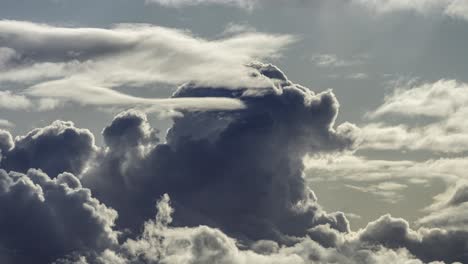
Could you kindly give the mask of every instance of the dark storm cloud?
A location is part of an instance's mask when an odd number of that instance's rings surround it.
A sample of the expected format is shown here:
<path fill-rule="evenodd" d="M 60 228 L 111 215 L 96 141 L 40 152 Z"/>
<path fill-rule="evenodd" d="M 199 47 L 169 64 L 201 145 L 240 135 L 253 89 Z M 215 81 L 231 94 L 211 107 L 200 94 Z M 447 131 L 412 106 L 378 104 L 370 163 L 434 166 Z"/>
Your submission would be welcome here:
<path fill-rule="evenodd" d="M 30 170 L 26 175 L 14 172 L 8 173 L 3 170 L 0 170 L 0 238 L 0 262 L 5 263 L 23 264 L 30 263 L 49 263 L 61 256 L 74 252 L 92 251 L 107 248 L 117 243 L 117 236 L 112 227 L 117 214 L 114 210 L 108 208 L 92 197 L 90 190 L 83 188 L 77 178 L 67 173 L 59 175 L 56 179 L 51 179 L 45 174 L 36 170 Z"/>
<path fill-rule="evenodd" d="M 187 112 L 175 119 L 164 144 L 159 144 L 154 140 L 148 140 L 153 134 L 143 115 L 133 111 L 121 114 L 102 132 L 108 149 L 83 178 L 85 185 L 93 189 L 100 200 L 118 210 L 120 214 L 119 225 L 137 230 L 144 220 L 151 217 L 154 201 L 164 193 L 171 194 L 176 212 L 176 224 L 193 226 L 207 224 L 221 229 L 240 238 L 249 240 L 272 239 L 284 242 L 287 236 L 303 236 L 308 228 L 318 224 L 328 224 L 342 232 L 350 231 L 348 222 L 342 213 L 328 214 L 322 211 L 313 193 L 305 184 L 302 174 L 303 170 L 302 157 L 309 152 L 335 151 L 350 148 L 354 141 L 347 133 L 353 126 L 345 125 L 335 131 L 334 123 L 338 110 L 338 103 L 331 91 L 315 94 L 306 88 L 294 84 L 287 80 L 284 74 L 272 65 L 255 64 L 250 66 L 256 68 L 260 74 L 270 78 L 276 84 L 276 88 L 262 94 L 244 89 L 234 91 L 220 87 L 209 87 L 185 86 L 175 93 L 174 98 L 221 96 L 243 99 L 248 109 L 236 111 Z"/>
<path fill-rule="evenodd" d="M 25 172 L 32 168 L 39 168 L 48 174 L 53 177 L 62 172 L 69 172 L 77 174 L 81 173 L 86 163 L 95 150 L 94 141 L 94 137 L 89 130 L 75 128 L 73 122 L 55 121 L 50 126 L 35 129 L 24 136 L 16 138 L 13 145 L 9 142 L 8 135 L 3 135 L 0 132 L 0 142 L 6 141 L 6 143 L 0 143 L 0 147 L 3 157 L 1 161 L 1 168 L 21 172 Z"/>
<path fill-rule="evenodd" d="M 367 227 L 360 233 L 359 238 L 363 243 L 380 244 L 390 249 L 406 248 L 415 256 L 426 262 L 435 261 L 443 261 L 447 263 L 459 262 L 464 263 L 468 262 L 468 230 L 462 230 L 426 229 L 422 228 L 417 231 L 412 230 L 406 220 L 400 218 L 396 218 L 386 215 L 373 222 L 369 223 Z"/>

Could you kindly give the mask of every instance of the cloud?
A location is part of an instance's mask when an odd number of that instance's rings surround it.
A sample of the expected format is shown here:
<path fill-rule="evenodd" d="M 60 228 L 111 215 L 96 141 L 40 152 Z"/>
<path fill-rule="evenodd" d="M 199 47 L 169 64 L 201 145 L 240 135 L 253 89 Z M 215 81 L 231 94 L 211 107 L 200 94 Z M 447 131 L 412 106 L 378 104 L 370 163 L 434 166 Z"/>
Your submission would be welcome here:
<path fill-rule="evenodd" d="M 371 245 L 364 243 L 369 242 L 370 233 L 375 231 L 374 225 L 360 235 L 365 242 L 361 241 L 355 237 L 335 237 L 337 241 L 333 246 L 325 247 L 308 237 L 303 238 L 293 246 L 279 246 L 276 242 L 265 240 L 259 241 L 249 248 L 242 248 L 236 240 L 228 236 L 220 230 L 205 226 L 191 227 L 170 227 L 172 220 L 171 214 L 173 210 L 169 203 L 169 196 L 164 195 L 157 204 L 158 212 L 155 219 L 146 222 L 142 233 L 137 240 L 129 239 L 117 248 L 105 250 L 99 255 L 86 258 L 82 256 L 74 258 L 84 262 L 105 264 L 116 263 L 166 263 L 170 264 L 181 263 L 218 263 L 222 264 L 263 263 L 286 264 L 345 263 L 355 264 L 360 263 L 410 263 L 419 264 L 424 262 L 417 259 L 405 249 L 389 249 L 377 244 Z M 332 235 L 333 231 L 327 226 L 321 226 L 313 231 L 325 235 Z M 341 235 L 335 232 L 336 236 Z M 440 262 L 430 262 L 435 264 Z"/>
<path fill-rule="evenodd" d="M 181 7 L 198 5 L 203 4 L 209 4 L 224 5 L 235 6 L 240 8 L 251 9 L 258 3 L 258 0 L 145 0 L 147 4 L 148 3 L 156 3 L 164 6 L 171 7 Z"/>
<path fill-rule="evenodd" d="M 416 231 L 411 229 L 408 222 L 400 218 L 394 218 L 386 214 L 375 221 L 368 224 L 365 229 L 359 231 L 359 241 L 364 243 L 379 244 L 391 249 L 406 248 L 414 255 L 425 262 L 436 261 L 443 261 L 447 263 L 459 262 L 462 263 L 468 261 L 468 255 L 466 254 L 468 247 L 468 232 L 465 230 L 450 230 L 421 228 Z"/>
<path fill-rule="evenodd" d="M 466 181 L 460 181 L 451 188 L 450 188 L 445 192 L 435 197 L 435 203 L 425 209 L 430 214 L 418 220 L 418 225 L 436 227 L 453 230 L 466 230 L 468 227 L 468 215 L 466 214 L 468 207 L 468 185 Z"/>
<path fill-rule="evenodd" d="M 265 94 L 248 95 L 249 90 L 235 91 L 221 87 L 208 87 L 193 85 L 183 86 L 174 94 L 174 98 L 201 98 L 215 95 L 236 98 L 240 96 L 247 107 L 239 111 L 220 111 L 187 113 L 174 119 L 174 124 L 168 132 L 165 143 L 159 143 L 143 114 L 133 111 L 123 113 L 117 116 L 112 123 L 102 131 L 108 149 L 99 156 L 83 176 L 84 185 L 92 189 L 100 200 L 121 212 L 117 224 L 135 230 L 152 214 L 153 201 L 164 193 L 169 193 L 173 199 L 179 225 L 191 226 L 205 224 L 220 228 L 232 235 L 247 241 L 260 239 L 289 240 L 289 236 L 302 236 L 308 228 L 318 224 L 328 223 L 334 228 L 345 233 L 349 228 L 343 213 L 326 214 L 316 203 L 313 192 L 307 188 L 302 177 L 302 156 L 308 152 L 321 152 L 338 151 L 353 147 L 354 139 L 347 136 L 352 125 L 342 125 L 335 129 L 334 123 L 338 109 L 337 101 L 330 91 L 317 94 L 308 89 L 290 82 L 282 72 L 274 66 L 265 64 L 254 64 L 258 71 L 277 85 L 277 90 L 271 90 Z M 121 193 L 127 193 L 124 199 Z"/>
<path fill-rule="evenodd" d="M 15 126 L 16 125 L 8 120 L 4 119 L 0 119 L 0 127 L 6 128 L 10 128 Z"/>
<path fill-rule="evenodd" d="M 294 41 L 294 37 L 287 35 L 277 35 L 254 32 L 242 33 L 216 40 L 207 40 L 192 35 L 188 32 L 151 25 L 135 24 L 117 25 L 111 29 L 97 28 L 67 28 L 27 22 L 2 20 L 0 24 L 0 41 L 2 65 L 8 65 L 0 74 L 0 82 L 14 83 L 20 87 L 32 87 L 23 94 L 18 95 L 8 92 L 2 92 L 4 96 L 15 97 L 17 101 L 27 99 L 31 95 L 48 98 L 53 97 L 68 100 L 74 99 L 80 101 L 106 105 L 110 101 L 117 101 L 124 105 L 138 104 L 142 102 L 157 105 L 161 104 L 163 109 L 174 104 L 181 108 L 191 109 L 194 102 L 185 107 L 183 101 L 169 99 L 160 101 L 149 98 L 137 98 L 120 92 L 116 89 L 124 86 L 149 87 L 162 84 L 179 85 L 186 82 L 195 82 L 213 86 L 220 85 L 234 89 L 238 87 L 269 88 L 273 85 L 266 79 L 253 77 L 255 70 L 245 65 L 253 60 L 278 56 L 283 48 Z M 215 99 L 205 99 L 213 101 L 209 104 L 220 106 L 229 101 L 225 99 L 215 103 Z M 84 97 L 78 96 L 69 86 L 80 89 Z M 205 102 L 201 102 L 194 108 L 199 109 L 203 108 Z M 234 103 L 239 107 L 239 102 L 231 102 L 229 109 Z M 91 94 L 98 94 L 95 98 Z M 26 107 L 23 101 L 22 108 Z"/>
<path fill-rule="evenodd" d="M 20 172 L 26 172 L 31 168 L 38 168 L 49 174 L 52 178 L 63 172 L 70 172 L 76 174 L 81 173 L 87 162 L 91 157 L 97 148 L 94 144 L 94 137 L 89 130 L 76 128 L 72 122 L 56 121 L 49 126 L 42 128 L 36 128 L 24 136 L 18 137 L 6 148 L 2 149 L 2 159 L 0 163 L 1 167 L 7 170 L 12 170 Z M 12 138 L 8 134 L 5 138 Z"/>
<path fill-rule="evenodd" d="M 386 97 L 383 104 L 367 115 L 373 121 L 361 127 L 361 135 L 363 142 L 361 148 L 378 149 L 387 149 L 426 150 L 444 153 L 461 153 L 468 150 L 468 127 L 464 121 L 468 115 L 468 85 L 451 80 L 441 80 L 436 82 L 410 87 L 403 87 L 395 89 L 394 93 Z M 389 124 L 384 120 L 388 117 L 403 119 L 398 125 Z"/>
<path fill-rule="evenodd" d="M 1 129 L 0 130 L 0 162 L 1 162 L 3 158 L 3 154 L 7 152 L 14 147 L 14 143 L 13 139 L 11 135 L 8 131 Z"/>
<path fill-rule="evenodd" d="M 26 109 L 30 108 L 32 104 L 30 100 L 24 96 L 22 95 L 18 95 L 14 94 L 10 91 L 0 91 L 0 108 L 11 110 L 19 110 Z"/>
<path fill-rule="evenodd" d="M 359 182 L 392 181 L 396 180 L 419 184 L 424 184 L 433 179 L 439 179 L 444 181 L 448 184 L 454 184 L 466 178 L 467 164 L 467 158 L 463 157 L 457 158 L 449 158 L 431 159 L 423 161 L 397 160 L 385 160 L 373 159 L 348 153 L 342 155 L 323 155 L 311 156 L 304 159 L 304 163 L 307 171 L 314 172 L 310 179 L 315 181 L 320 180 L 335 181 L 344 179 Z"/>
<path fill-rule="evenodd" d="M 4 212 L 9 212 L 0 215 L 0 260 L 4 263 L 50 263 L 59 257 L 74 252 L 86 252 L 108 248 L 117 244 L 117 233 L 112 229 L 117 213 L 104 205 L 91 196 L 90 190 L 82 187 L 78 179 L 74 176 L 67 173 L 59 175 L 56 179 L 51 179 L 45 174 L 39 171 L 31 170 L 24 174 L 0 170 L 0 209 Z"/>
<path fill-rule="evenodd" d="M 432 261 L 467 262 L 468 233 L 465 228 L 437 227 L 437 222 L 420 220 L 420 229 L 412 230 L 404 219 L 383 216 L 357 232 L 352 232 L 344 212 L 327 213 L 318 203 L 317 198 L 304 179 L 305 169 L 312 169 L 304 160 L 304 156 L 321 157 L 328 155 L 345 155 L 354 149 L 359 141 L 357 127 L 349 123 L 335 124 L 340 105 L 331 91 L 316 93 L 289 80 L 281 70 L 271 64 L 253 63 L 248 66 L 272 85 L 269 89 L 253 89 L 249 87 L 209 86 L 195 81 L 182 86 L 172 95 L 174 99 L 221 98 L 241 100 L 246 107 L 237 110 L 182 111 L 183 115 L 173 117 L 174 122 L 163 141 L 158 136 L 158 131 L 150 126 L 144 113 L 135 109 L 122 112 L 103 129 L 104 147 L 95 147 L 93 135 L 86 129 L 76 128 L 72 122 L 56 121 L 49 126 L 35 129 L 26 135 L 13 139 L 10 133 L 0 130 L 0 198 L 0 210 L 11 213 L 0 215 L 0 260 L 8 263 L 19 264 L 32 262 L 49 263 L 57 258 L 56 263 L 297 263 L 423 263 Z M 402 172 L 418 163 L 390 162 L 361 160 L 355 168 L 363 169 L 399 167 Z M 403 183 L 392 178 L 391 182 L 370 186 L 375 192 L 398 192 L 406 187 Z M 445 203 L 455 207 L 465 204 L 464 188 L 460 187 Z M 436 167 L 453 166 L 449 162 L 426 169 L 437 173 Z M 336 167 L 321 162 L 313 171 L 319 173 L 320 166 Z M 154 205 L 157 200 L 157 214 L 154 218 Z M 7 173 L 4 169 L 18 171 Z"/>
<path fill-rule="evenodd" d="M 208 110 L 238 110 L 245 107 L 243 103 L 239 100 L 227 98 L 199 98 L 195 99 L 187 98 L 147 98 L 137 97 L 118 92 L 107 88 L 94 86 L 93 81 L 70 78 L 62 80 L 45 82 L 31 87 L 24 93 L 34 97 L 38 97 L 53 98 L 57 100 L 73 102 L 83 105 L 97 106 L 134 107 L 146 112 L 169 112 L 173 110 L 189 110 L 193 111 Z"/>
<path fill-rule="evenodd" d="M 468 85 L 464 83 L 460 83 L 454 80 L 440 80 L 433 83 L 427 83 L 410 87 L 405 86 L 396 88 L 393 93 L 386 97 L 383 104 L 369 114 L 371 118 L 381 117 L 387 115 L 397 115 L 411 117 L 416 117 L 420 116 L 438 118 L 445 118 L 466 110 L 468 99 L 467 90 L 468 92 Z"/>
<path fill-rule="evenodd" d="M 345 67 L 353 66 L 363 64 L 366 56 L 361 55 L 359 56 L 355 56 L 348 60 L 340 59 L 337 55 L 333 54 L 316 54 L 311 57 L 311 61 L 315 64 L 320 67 L 328 68 Z"/>
<path fill-rule="evenodd" d="M 365 73 L 353 73 L 355 74 L 351 74 L 347 76 L 345 76 L 349 79 L 358 80 L 362 80 L 370 78 L 369 77 L 369 75 Z"/>
<path fill-rule="evenodd" d="M 401 201 L 404 197 L 398 193 L 398 192 L 407 188 L 407 185 L 393 182 L 383 182 L 378 184 L 366 186 L 366 187 L 347 184 L 346 187 L 363 192 L 371 193 L 377 196 L 381 199 L 389 203 L 397 203 Z"/>
<path fill-rule="evenodd" d="M 413 0 L 409 1 L 393 0 L 354 0 L 354 4 L 355 3 L 363 5 L 373 11 L 379 13 L 388 13 L 402 11 L 412 11 L 423 14 L 436 13 L 446 15 L 452 17 L 464 19 L 468 19 L 468 1 L 464 0 Z"/>

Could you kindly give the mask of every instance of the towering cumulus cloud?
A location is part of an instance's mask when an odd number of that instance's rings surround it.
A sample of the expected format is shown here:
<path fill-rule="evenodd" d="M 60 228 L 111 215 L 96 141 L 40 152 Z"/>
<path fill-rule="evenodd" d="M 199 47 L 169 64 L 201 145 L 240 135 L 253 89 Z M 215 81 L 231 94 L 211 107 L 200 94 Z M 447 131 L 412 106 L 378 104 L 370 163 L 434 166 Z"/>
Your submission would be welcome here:
<path fill-rule="evenodd" d="M 154 201 L 164 193 L 168 192 L 174 201 L 176 224 L 187 225 L 210 224 L 238 237 L 248 240 L 267 239 L 287 241 L 287 236 L 303 236 L 309 228 L 317 224 L 328 224 L 342 232 L 349 231 L 348 223 L 343 214 L 325 214 L 316 203 L 315 194 L 304 184 L 302 158 L 307 152 L 335 151 L 351 147 L 354 141 L 350 138 L 352 126 L 343 124 L 336 132 L 333 127 L 338 110 L 338 102 L 331 92 L 316 94 L 287 80 L 283 73 L 272 65 L 252 64 L 259 74 L 258 78 L 268 78 L 272 86 L 259 90 L 238 89 L 234 91 L 223 87 L 201 87 L 193 84 L 183 85 L 173 96 L 177 98 L 219 96 L 243 99 L 248 109 L 236 111 L 187 112 L 175 119 L 164 144 L 159 144 L 143 115 L 133 111 L 122 113 L 102 132 L 108 148 L 84 176 L 84 184 L 92 188 L 100 199 L 120 212 L 119 225 L 136 230 L 143 221 L 152 215 Z"/>
<path fill-rule="evenodd" d="M 457 208 L 465 208 L 466 188 L 463 184 L 439 199 L 441 206 L 450 204 L 450 209 L 439 212 L 434 207 L 428 216 L 418 222 L 419 228 L 413 231 L 406 220 L 384 215 L 360 231 L 352 232 L 344 213 L 326 213 L 303 178 L 303 159 L 306 154 L 328 153 L 352 150 L 360 141 L 358 128 L 351 124 L 335 125 L 339 104 L 331 91 L 316 93 L 292 82 L 275 65 L 251 63 L 250 78 L 258 78 L 264 87 L 229 87 L 201 85 L 194 82 L 183 85 L 173 94 L 173 98 L 194 100 L 210 97 L 233 99 L 244 103 L 244 108 L 225 110 L 214 109 L 207 111 L 181 110 L 181 115 L 173 116 L 173 124 L 163 140 L 157 130 L 151 127 L 145 114 L 135 110 L 121 112 L 103 130 L 104 147 L 95 147 L 93 135 L 87 130 L 76 128 L 71 122 L 57 121 L 47 127 L 35 129 L 25 136 L 13 138 L 9 132 L 0 130 L 1 169 L 0 175 L 0 262 L 16 264 L 31 263 L 87 263 L 91 264 L 130 263 L 244 263 L 278 263 L 291 264 L 314 263 L 428 263 L 432 261 L 468 262 L 468 234 L 463 227 L 464 219 L 461 213 L 454 222 L 443 222 Z"/>

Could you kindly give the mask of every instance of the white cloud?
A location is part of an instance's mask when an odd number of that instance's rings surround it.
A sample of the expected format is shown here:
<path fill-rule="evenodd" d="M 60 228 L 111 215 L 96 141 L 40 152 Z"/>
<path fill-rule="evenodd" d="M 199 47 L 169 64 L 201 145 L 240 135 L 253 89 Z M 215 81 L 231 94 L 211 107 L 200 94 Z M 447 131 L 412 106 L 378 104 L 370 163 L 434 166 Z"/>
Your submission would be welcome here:
<path fill-rule="evenodd" d="M 361 135 L 363 142 L 361 148 L 378 149 L 389 149 L 426 150 L 443 153 L 460 153 L 468 151 L 468 125 L 465 121 L 468 117 L 468 84 L 457 82 L 453 80 L 441 80 L 436 82 L 410 87 L 401 87 L 396 89 L 394 93 L 386 97 L 383 104 L 374 111 L 367 114 L 370 119 L 375 121 L 361 127 Z M 392 125 L 385 122 L 385 117 L 402 117 L 410 119 L 397 125 Z M 422 122 L 416 122 L 415 119 L 422 119 Z"/>
<path fill-rule="evenodd" d="M 349 59 L 344 59 L 340 58 L 335 54 L 316 54 L 311 57 L 311 61 L 317 65 L 317 66 L 327 68 L 346 67 L 363 64 L 366 56 L 362 55 L 358 56 L 355 56 Z"/>
<path fill-rule="evenodd" d="M 361 4 L 365 6 L 371 10 L 377 13 L 387 13 L 399 11 L 412 11 L 424 14 L 434 13 L 438 13 L 449 16 L 459 18 L 468 19 L 468 0 L 354 0 L 355 3 Z"/>
<path fill-rule="evenodd" d="M 97 28 L 65 28 L 27 22 L 2 20 L 0 24 L 0 36 L 1 58 L 5 65 L 12 60 L 13 53 L 17 57 L 13 63 L 0 73 L 0 82 L 12 82 L 25 86 L 33 86 L 24 94 L 31 95 L 59 98 L 72 93 L 75 101 L 87 101 L 91 104 L 101 104 L 117 99 L 114 103 L 136 104 L 144 101 L 148 104 L 176 105 L 182 108 L 181 99 L 178 103 L 144 98 L 138 99 L 111 89 L 129 85 L 151 87 L 163 84 L 178 85 L 187 82 L 195 82 L 202 85 L 223 87 L 235 89 L 239 87 L 260 88 L 271 87 L 272 83 L 266 78 L 250 76 L 255 70 L 245 65 L 254 60 L 280 56 L 280 51 L 291 42 L 295 41 L 294 37 L 287 35 L 274 35 L 254 32 L 238 34 L 220 39 L 210 40 L 199 38 L 185 31 L 149 25 L 137 25 L 133 24 L 119 25 L 109 29 Z M 219 107 L 224 103 L 229 104 L 222 108 L 232 109 L 234 104 L 240 106 L 240 102 L 230 102 L 223 100 L 215 104 Z M 71 87 L 79 87 L 87 92 L 86 96 L 72 91 L 66 91 Z M 211 99 L 212 103 L 201 102 L 197 105 L 206 109 L 215 102 Z M 92 98 L 92 93 L 96 93 L 96 98 Z M 189 108 L 194 105 L 193 98 Z"/>
<path fill-rule="evenodd" d="M 242 8 L 250 9 L 252 8 L 257 4 L 258 0 L 146 0 L 146 3 L 156 3 L 164 6 L 173 7 L 180 7 L 197 5 L 202 4 L 210 4 L 225 5 L 236 6 Z"/>
<path fill-rule="evenodd" d="M 16 125 L 8 120 L 2 119 L 0 119 L 0 127 L 6 128 L 10 128 L 15 126 Z"/>
<path fill-rule="evenodd" d="M 48 97 L 48 100 L 42 99 L 42 101 L 45 105 L 44 108 L 47 108 L 47 103 L 55 104 L 51 98 L 78 103 L 82 105 L 101 106 L 133 106 L 146 112 L 162 112 L 180 109 L 189 110 L 230 110 L 241 109 L 245 107 L 243 103 L 237 99 L 223 98 L 162 98 L 145 98 L 137 97 L 125 94 L 106 88 L 95 86 L 92 80 L 75 79 L 71 78 L 61 80 L 45 82 L 34 86 L 28 89 L 25 93 L 31 96 L 38 97 Z M 67 89 L 62 88 L 67 86 Z"/>
<path fill-rule="evenodd" d="M 22 110 L 30 108 L 32 105 L 31 101 L 23 95 L 19 95 L 15 94 L 10 91 L 1 91 L 0 89 L 0 109 L 18 110 Z"/>
<path fill-rule="evenodd" d="M 426 226 L 430 226 L 448 229 L 468 230 L 468 214 L 466 213 L 468 209 L 468 182 L 465 180 L 461 180 L 449 188 L 443 193 L 436 196 L 432 205 L 425 209 L 429 214 L 417 221 L 417 224 Z"/>
<path fill-rule="evenodd" d="M 407 185 L 393 182 L 382 182 L 382 183 L 366 186 L 360 186 L 348 184 L 347 187 L 356 190 L 363 192 L 370 193 L 377 196 L 383 200 L 389 203 L 395 203 L 400 202 L 404 198 L 399 192 L 407 188 Z"/>
<path fill-rule="evenodd" d="M 361 73 L 357 73 L 351 74 L 347 76 L 345 76 L 349 79 L 357 80 L 361 80 L 368 79 L 369 77 L 369 75 L 365 73 L 359 72 Z"/>
<path fill-rule="evenodd" d="M 433 83 L 428 83 L 411 87 L 405 86 L 396 88 L 393 94 L 386 97 L 383 104 L 370 114 L 370 117 L 380 117 L 385 115 L 394 114 L 411 117 L 416 116 L 421 116 L 445 118 L 468 108 L 468 84 L 458 82 L 454 80 L 441 80 Z"/>
<path fill-rule="evenodd" d="M 420 162 L 416 161 L 402 160 L 382 160 L 372 159 L 347 153 L 340 155 L 310 156 L 303 159 L 307 170 L 313 172 L 312 180 L 339 180 L 343 179 L 363 182 L 386 181 L 405 181 L 415 184 L 423 184 L 432 179 L 439 179 L 451 184 L 455 183 L 468 177 L 468 158 L 448 158 L 434 159 Z M 385 184 L 380 186 L 380 189 L 395 191 L 399 188 L 390 188 L 394 185 Z"/>

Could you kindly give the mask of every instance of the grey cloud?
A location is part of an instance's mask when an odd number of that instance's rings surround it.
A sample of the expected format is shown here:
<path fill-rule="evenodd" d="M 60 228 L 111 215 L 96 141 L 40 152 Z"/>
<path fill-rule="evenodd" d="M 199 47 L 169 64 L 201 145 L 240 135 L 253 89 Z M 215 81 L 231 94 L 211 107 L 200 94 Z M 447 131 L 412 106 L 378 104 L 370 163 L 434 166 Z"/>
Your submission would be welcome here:
<path fill-rule="evenodd" d="M 90 190 L 83 188 L 77 178 L 67 173 L 59 175 L 56 179 L 51 179 L 45 174 L 39 171 L 31 170 L 26 174 L 12 172 L 7 174 L 4 170 L 0 170 L 0 208 L 2 212 L 9 212 L 0 214 L 0 259 L 4 263 L 24 264 L 29 263 L 50 263 L 59 257 L 75 252 L 99 251 L 117 244 L 117 234 L 112 230 L 113 222 L 117 216 L 116 212 L 102 204 L 91 196 Z"/>
<path fill-rule="evenodd" d="M 252 78 L 269 80 L 264 88 L 209 86 L 192 82 L 179 88 L 172 97 L 193 99 L 215 97 L 241 100 L 246 107 L 242 109 L 207 111 L 182 111 L 183 115 L 176 116 L 165 140 L 161 141 L 143 113 L 131 109 L 120 114 L 102 131 L 105 147 L 96 148 L 92 134 L 88 130 L 75 128 L 71 122 L 57 121 L 48 127 L 35 129 L 25 136 L 13 139 L 8 132 L 0 131 L 1 168 L 29 173 L 1 172 L 0 205 L 13 212 L 16 221 L 7 222 L 8 231 L 0 233 L 1 258 L 21 263 L 29 261 L 28 257 L 35 257 L 45 263 L 54 258 L 61 258 L 58 263 L 76 262 L 105 263 L 365 263 L 419 263 L 430 261 L 467 261 L 467 232 L 463 229 L 421 228 L 414 232 L 405 220 L 384 216 L 357 233 L 352 233 L 344 213 L 328 213 L 320 206 L 314 193 L 304 182 L 304 155 L 323 155 L 353 149 L 357 144 L 356 127 L 350 124 L 335 125 L 339 104 L 331 91 L 318 93 L 289 81 L 285 74 L 273 65 L 251 63 Z M 41 237 L 52 236 L 40 251 L 22 240 L 36 224 L 40 224 Z M 402 185 L 381 185 L 382 190 L 395 191 Z M 453 195 L 453 205 L 462 204 L 464 195 Z M 23 259 L 13 252 L 33 252 Z M 154 215 L 154 204 L 159 198 L 156 218 L 147 222 Z M 25 218 L 25 212 L 38 213 L 39 217 Z M 57 175 L 65 171 L 77 173 L 80 180 L 68 173 Z M 49 175 L 28 168 L 40 168 Z M 14 229 L 18 223 L 27 229 Z M 172 199 L 172 209 L 166 192 Z M 121 231 L 120 243 L 116 238 Z"/>
<path fill-rule="evenodd" d="M 13 148 L 14 144 L 13 138 L 12 138 L 11 134 L 7 131 L 0 129 L 0 165 L 3 158 L 3 154 L 7 152 L 11 149 Z"/>
<path fill-rule="evenodd" d="M 48 127 L 34 129 L 26 135 L 15 139 L 14 144 L 8 149 L 2 149 L 2 154 L 1 167 L 7 170 L 12 170 L 21 172 L 25 172 L 32 168 L 39 168 L 53 177 L 63 172 L 69 172 L 77 174 L 81 173 L 89 159 L 96 149 L 94 142 L 94 137 L 89 130 L 75 128 L 73 122 L 56 121 Z"/>
<path fill-rule="evenodd" d="M 443 261 L 447 263 L 458 262 L 464 263 L 468 261 L 468 231 L 464 230 L 458 230 L 430 229 L 422 228 L 416 231 L 412 230 L 409 226 L 408 222 L 400 218 L 396 218 L 386 215 L 373 222 L 369 223 L 367 227 L 359 233 L 359 238 L 361 242 L 373 244 L 380 244 L 391 249 L 405 248 L 417 257 L 426 262 L 433 261 Z"/>
<path fill-rule="evenodd" d="M 352 125 L 344 125 L 335 130 L 334 123 L 338 110 L 338 102 L 330 91 L 317 94 L 288 80 L 284 74 L 272 65 L 252 64 L 261 75 L 271 78 L 277 87 L 264 94 L 251 93 L 247 90 L 232 90 L 221 87 L 182 86 L 173 97 L 202 98 L 208 96 L 221 96 L 241 99 L 247 107 L 243 110 L 231 111 L 189 112 L 174 119 L 174 124 L 168 132 L 166 143 L 161 144 L 147 139 L 151 133 L 144 116 L 135 112 L 129 112 L 119 115 L 104 131 L 104 138 L 109 150 L 104 151 L 83 177 L 84 184 L 92 189 L 100 200 L 121 212 L 118 224 L 135 229 L 152 214 L 152 203 L 166 191 L 173 198 L 176 211 L 176 225 L 193 225 L 206 224 L 221 228 L 227 232 L 245 240 L 270 239 L 284 241 L 287 237 L 304 235 L 306 230 L 314 225 L 327 223 L 341 232 L 349 231 L 348 222 L 342 213 L 326 214 L 317 203 L 311 190 L 307 188 L 302 177 L 302 156 L 309 152 L 323 152 L 344 150 L 353 146 L 354 140 L 348 136 Z M 128 194 L 124 199 L 122 193 Z"/>
<path fill-rule="evenodd" d="M 279 247 L 276 242 L 264 240 L 258 241 L 250 247 L 242 247 L 238 242 L 221 231 L 206 226 L 188 227 L 171 227 L 173 209 L 169 203 L 169 196 L 164 195 L 158 203 L 158 213 L 155 218 L 146 222 L 141 235 L 136 239 L 128 239 L 117 248 L 106 250 L 97 256 L 88 258 L 89 263 L 109 264 L 114 263 L 130 264 L 143 263 L 166 263 L 170 264 L 183 263 L 204 263 L 233 264 L 249 263 L 264 264 L 303 264 L 336 263 L 363 264 L 406 263 L 419 264 L 423 262 L 415 258 L 405 249 L 392 250 L 382 247 L 365 248 L 353 242 L 347 241 L 342 237 L 331 247 L 324 247 L 309 238 L 303 238 L 294 245 Z M 326 226 L 321 228 L 321 232 L 336 232 Z M 83 255 L 74 259 L 84 261 Z M 336 236 L 343 236 L 339 232 Z"/>

